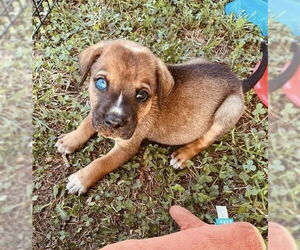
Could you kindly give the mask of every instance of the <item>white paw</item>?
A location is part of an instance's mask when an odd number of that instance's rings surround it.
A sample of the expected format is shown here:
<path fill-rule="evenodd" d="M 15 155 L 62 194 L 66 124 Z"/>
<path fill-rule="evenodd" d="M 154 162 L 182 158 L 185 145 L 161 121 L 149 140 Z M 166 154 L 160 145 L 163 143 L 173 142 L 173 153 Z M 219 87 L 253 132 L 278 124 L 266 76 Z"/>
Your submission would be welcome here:
<path fill-rule="evenodd" d="M 183 163 L 177 158 L 172 155 L 171 158 L 170 165 L 175 169 L 183 169 L 184 167 L 183 168 Z"/>
<path fill-rule="evenodd" d="M 60 139 L 56 142 L 55 147 L 57 147 L 59 153 L 66 154 L 70 154 L 74 151 L 70 149 L 69 149 L 67 145 L 63 143 L 65 142 L 61 139 Z"/>
<path fill-rule="evenodd" d="M 68 182 L 66 186 L 66 188 L 70 194 L 76 194 L 81 195 L 87 192 L 87 188 L 84 187 L 81 183 L 77 176 L 74 174 L 72 174 L 72 175 L 68 177 Z"/>

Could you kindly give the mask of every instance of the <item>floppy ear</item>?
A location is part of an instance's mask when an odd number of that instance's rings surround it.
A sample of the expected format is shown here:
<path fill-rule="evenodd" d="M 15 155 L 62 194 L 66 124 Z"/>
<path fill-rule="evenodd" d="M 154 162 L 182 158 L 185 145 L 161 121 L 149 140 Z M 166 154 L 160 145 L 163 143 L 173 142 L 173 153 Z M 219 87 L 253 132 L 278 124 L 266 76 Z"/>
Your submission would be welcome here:
<path fill-rule="evenodd" d="M 171 91 L 174 85 L 174 81 L 173 77 L 165 64 L 159 59 L 157 59 L 157 66 L 156 73 L 157 81 L 158 97 L 158 101 L 160 106 L 163 103 L 165 98 L 167 98 Z"/>
<path fill-rule="evenodd" d="M 79 63 L 81 75 L 81 79 L 80 84 L 82 84 L 86 79 L 90 71 L 91 67 L 96 60 L 101 54 L 104 48 L 109 42 L 110 41 L 105 41 L 107 42 L 100 42 L 89 47 L 84 50 L 79 55 Z"/>

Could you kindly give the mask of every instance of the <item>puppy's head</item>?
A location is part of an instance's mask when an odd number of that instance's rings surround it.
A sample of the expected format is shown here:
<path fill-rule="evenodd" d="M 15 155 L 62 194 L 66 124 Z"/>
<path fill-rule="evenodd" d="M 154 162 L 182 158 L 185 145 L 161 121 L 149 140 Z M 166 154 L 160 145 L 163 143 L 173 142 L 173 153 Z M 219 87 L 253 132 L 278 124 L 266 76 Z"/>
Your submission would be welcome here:
<path fill-rule="evenodd" d="M 84 50 L 80 55 L 80 66 L 82 77 L 81 83 L 85 81 L 89 73 L 91 73 L 89 87 L 90 101 L 92 109 L 92 118 L 94 129 L 107 137 L 127 140 L 131 138 L 142 119 L 144 119 L 151 110 L 156 108 L 159 103 L 161 104 L 171 91 L 174 84 L 173 78 L 164 63 L 156 57 L 146 48 L 133 42 L 122 40 L 117 40 L 98 43 Z"/>

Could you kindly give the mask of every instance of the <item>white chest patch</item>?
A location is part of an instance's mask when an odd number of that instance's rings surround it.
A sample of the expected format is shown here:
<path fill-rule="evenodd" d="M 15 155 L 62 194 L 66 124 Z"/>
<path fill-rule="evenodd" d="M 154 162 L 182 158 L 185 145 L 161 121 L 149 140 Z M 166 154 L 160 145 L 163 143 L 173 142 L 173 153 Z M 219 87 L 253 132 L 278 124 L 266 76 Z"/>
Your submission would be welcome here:
<path fill-rule="evenodd" d="M 122 93 L 121 93 L 116 102 L 110 109 L 109 112 L 112 113 L 117 114 L 119 115 L 123 113 L 123 109 L 121 105 L 123 100 L 123 96 Z"/>

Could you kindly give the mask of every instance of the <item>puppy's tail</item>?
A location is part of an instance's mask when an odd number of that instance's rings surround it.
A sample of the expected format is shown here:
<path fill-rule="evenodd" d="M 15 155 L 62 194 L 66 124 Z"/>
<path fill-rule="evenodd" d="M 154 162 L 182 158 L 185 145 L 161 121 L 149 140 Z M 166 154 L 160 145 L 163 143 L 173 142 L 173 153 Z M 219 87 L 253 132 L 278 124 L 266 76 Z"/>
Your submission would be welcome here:
<path fill-rule="evenodd" d="M 261 46 L 261 51 L 263 52 L 263 56 L 260 64 L 257 70 L 248 78 L 242 81 L 243 85 L 242 84 L 243 91 L 244 93 L 249 91 L 249 90 L 253 88 L 263 75 L 268 65 L 268 48 L 265 42 L 266 41 L 262 41 Z"/>
<path fill-rule="evenodd" d="M 291 61 L 285 71 L 281 73 L 275 78 L 268 81 L 269 89 L 269 91 L 270 93 L 277 90 L 278 89 L 282 86 L 294 75 L 298 68 L 300 64 L 300 48 L 295 40 L 291 45 L 291 50 L 293 53 L 293 57 Z"/>

